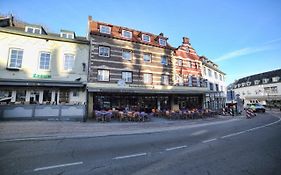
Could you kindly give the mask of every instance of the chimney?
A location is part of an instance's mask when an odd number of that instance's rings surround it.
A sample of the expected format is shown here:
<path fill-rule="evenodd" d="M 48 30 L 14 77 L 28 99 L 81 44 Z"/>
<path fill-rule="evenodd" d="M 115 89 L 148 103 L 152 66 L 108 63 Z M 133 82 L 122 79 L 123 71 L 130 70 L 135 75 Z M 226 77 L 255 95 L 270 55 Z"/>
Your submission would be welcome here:
<path fill-rule="evenodd" d="M 187 37 L 183 37 L 183 44 L 191 44 L 189 42 L 189 38 Z"/>
<path fill-rule="evenodd" d="M 162 32 L 158 35 L 161 36 L 163 37 L 164 35 Z"/>
<path fill-rule="evenodd" d="M 88 16 L 88 21 L 92 21 L 92 16 Z"/>

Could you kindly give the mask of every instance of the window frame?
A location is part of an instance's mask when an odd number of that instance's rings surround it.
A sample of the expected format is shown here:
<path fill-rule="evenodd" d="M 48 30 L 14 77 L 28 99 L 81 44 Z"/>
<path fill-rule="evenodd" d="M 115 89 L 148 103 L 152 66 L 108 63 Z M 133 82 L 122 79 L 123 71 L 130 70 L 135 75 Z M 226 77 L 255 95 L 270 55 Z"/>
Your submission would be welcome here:
<path fill-rule="evenodd" d="M 183 59 L 177 59 L 177 66 L 182 67 L 183 67 Z M 182 64 L 179 64 L 180 63 Z"/>
<path fill-rule="evenodd" d="M 131 50 L 123 49 L 122 50 L 122 59 L 127 61 L 131 61 L 133 58 L 133 54 Z M 130 53 L 130 59 L 125 59 L 124 54 L 125 52 Z"/>
<path fill-rule="evenodd" d="M 147 34 L 142 34 L 142 41 L 147 42 L 147 43 L 151 42 L 151 36 Z M 143 38 L 148 37 L 148 41 Z"/>
<path fill-rule="evenodd" d="M 153 74 L 151 73 L 143 73 L 143 83 L 146 84 L 153 84 Z M 151 79 L 150 77 L 151 81 L 152 82 L 146 82 L 145 79 L 146 76 L 144 75 L 150 75 Z"/>
<path fill-rule="evenodd" d="M 130 39 L 132 38 L 132 32 L 131 31 L 122 29 L 122 35 L 121 35 L 123 38 Z M 131 35 L 129 36 L 125 36 L 126 31 L 127 32 Z"/>
<path fill-rule="evenodd" d="M 161 76 L 161 84 L 164 85 L 169 85 L 170 81 L 169 80 L 169 75 L 163 74 Z M 167 82 L 165 83 L 164 79 L 165 80 L 164 76 L 165 77 L 166 77 Z"/>
<path fill-rule="evenodd" d="M 150 53 L 143 53 L 143 61 L 146 63 L 151 63 L 152 61 L 152 54 Z M 145 56 L 148 56 L 146 55 L 150 56 L 150 60 L 148 61 L 145 60 Z"/>
<path fill-rule="evenodd" d="M 60 35 L 61 38 L 72 39 L 74 39 L 74 34 L 73 33 L 61 32 Z M 63 35 L 66 35 L 66 37 L 63 37 Z M 70 37 L 69 38 L 69 36 L 70 36 Z"/>
<path fill-rule="evenodd" d="M 164 65 L 168 65 L 168 57 L 164 55 L 162 55 L 161 58 L 161 64 Z M 166 62 L 167 63 L 163 63 L 163 58 L 165 58 Z"/>
<path fill-rule="evenodd" d="M 121 79 L 125 81 L 125 83 L 133 83 L 133 72 L 131 71 L 122 71 L 121 74 Z M 127 81 L 127 76 L 125 78 L 124 80 L 123 73 L 126 73 L 125 75 L 127 75 L 127 72 L 128 73 L 130 73 L 131 77 L 130 75 L 131 81 Z"/>
<path fill-rule="evenodd" d="M 100 25 L 99 28 L 99 32 L 105 34 L 111 34 L 111 27 L 106 25 Z M 105 30 L 102 30 L 106 28 L 110 29 L 108 31 L 107 33 Z"/>
<path fill-rule="evenodd" d="M 38 69 L 42 71 L 50 71 L 51 67 L 51 52 L 45 51 L 40 51 L 39 54 L 39 60 Z M 49 64 L 48 67 L 49 65 L 48 69 L 42 69 L 41 66 L 41 56 L 44 52 L 44 54 L 49 54 L 50 55 L 49 60 Z"/>
<path fill-rule="evenodd" d="M 16 48 L 9 48 L 9 52 L 8 63 L 7 68 L 10 69 L 17 69 L 18 70 L 22 69 L 23 60 L 24 54 L 24 49 Z M 12 51 L 15 50 L 18 52 L 18 51 L 22 51 L 22 55 L 20 67 L 19 66 L 18 68 L 16 63 L 16 66 L 14 67 L 11 66 L 11 61 Z M 18 58 L 18 54 L 17 52 L 17 57 L 15 62 L 17 63 Z"/>
<path fill-rule="evenodd" d="M 109 82 L 110 80 L 110 70 L 106 69 L 98 69 L 97 72 L 97 81 L 100 82 Z M 108 73 L 108 80 L 99 80 L 99 71 L 107 71 Z M 103 74 L 103 76 L 104 76 L 104 75 Z"/>
<path fill-rule="evenodd" d="M 27 26 L 25 26 L 25 32 L 29 33 L 38 34 L 42 34 L 42 29 L 37 27 Z M 35 31 L 36 29 L 39 30 L 39 33 L 36 33 Z M 32 29 L 32 32 L 29 32 L 28 29 Z"/>
<path fill-rule="evenodd" d="M 162 38 L 159 38 L 159 39 L 158 43 L 159 41 L 159 45 L 163 46 L 167 46 L 167 40 Z M 161 41 L 163 42 L 165 43 L 161 43 Z"/>
<path fill-rule="evenodd" d="M 107 46 L 98 46 L 98 55 L 101 57 L 105 57 L 109 58 L 111 54 L 111 48 Z M 102 55 L 101 54 L 101 48 L 108 48 L 109 49 L 108 52 L 108 56 Z"/>
<path fill-rule="evenodd" d="M 76 57 L 75 58 L 75 54 L 69 53 L 64 53 L 63 56 L 63 70 L 69 72 L 74 70 Z M 71 69 L 65 69 L 66 61 L 66 56 L 70 56 L 69 55 L 73 56 L 73 64 Z"/>

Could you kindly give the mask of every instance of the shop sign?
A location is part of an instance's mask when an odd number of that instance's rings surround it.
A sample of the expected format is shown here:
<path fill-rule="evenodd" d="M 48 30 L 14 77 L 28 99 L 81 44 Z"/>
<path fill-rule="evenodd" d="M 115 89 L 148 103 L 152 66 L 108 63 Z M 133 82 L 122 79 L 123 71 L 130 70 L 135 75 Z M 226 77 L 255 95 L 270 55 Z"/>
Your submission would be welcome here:
<path fill-rule="evenodd" d="M 136 85 L 130 84 L 129 87 L 134 88 L 145 88 L 154 89 L 154 86 L 152 85 Z"/>
<path fill-rule="evenodd" d="M 35 78 L 41 78 L 43 79 L 47 78 L 51 78 L 51 75 L 41 74 L 33 74 L 32 77 Z"/>

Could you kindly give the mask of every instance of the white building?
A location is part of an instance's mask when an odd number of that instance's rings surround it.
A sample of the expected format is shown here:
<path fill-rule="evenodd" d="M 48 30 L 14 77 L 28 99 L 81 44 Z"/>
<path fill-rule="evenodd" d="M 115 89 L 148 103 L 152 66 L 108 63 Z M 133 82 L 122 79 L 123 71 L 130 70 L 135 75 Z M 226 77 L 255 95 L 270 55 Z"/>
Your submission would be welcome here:
<path fill-rule="evenodd" d="M 233 89 L 236 95 L 239 94 L 242 99 L 244 100 L 244 104 L 255 103 L 260 103 L 264 105 L 269 105 L 280 106 L 281 104 L 281 69 L 277 69 L 279 70 L 275 70 L 245 77 L 238 80 L 234 82 Z"/>
<path fill-rule="evenodd" d="M 16 21 L 11 17 L 0 18 L 0 99 L 2 99 L 1 106 L 8 104 L 20 105 L 38 104 L 36 105 L 61 104 L 69 104 L 84 105 L 86 102 L 86 91 L 85 87 L 87 80 L 87 69 L 89 54 L 89 48 L 88 41 L 83 37 L 77 37 L 74 32 L 63 30 L 58 34 L 50 33 L 46 32 L 42 26 L 29 24 Z M 4 100 L 9 98 L 12 100 Z"/>
<path fill-rule="evenodd" d="M 213 109 L 220 109 L 225 106 L 226 98 L 226 93 L 225 76 L 226 74 L 220 70 L 219 69 L 218 65 L 214 63 L 210 60 L 205 57 L 206 56 L 201 56 L 200 58 L 202 62 L 202 73 L 204 80 L 205 78 L 206 86 L 208 87 L 209 91 L 206 95 L 205 103 L 205 107 Z"/>

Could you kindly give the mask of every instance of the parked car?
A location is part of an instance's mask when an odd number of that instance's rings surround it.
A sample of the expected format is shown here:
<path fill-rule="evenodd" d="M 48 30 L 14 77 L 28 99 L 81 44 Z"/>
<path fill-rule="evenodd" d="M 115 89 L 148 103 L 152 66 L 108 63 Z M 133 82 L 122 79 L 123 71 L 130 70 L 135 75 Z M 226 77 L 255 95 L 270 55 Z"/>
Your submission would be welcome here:
<path fill-rule="evenodd" d="M 264 113 L 266 111 L 264 106 L 258 103 L 254 103 L 256 104 L 247 104 L 246 109 L 250 108 L 254 111 L 252 112 L 260 112 Z"/>

